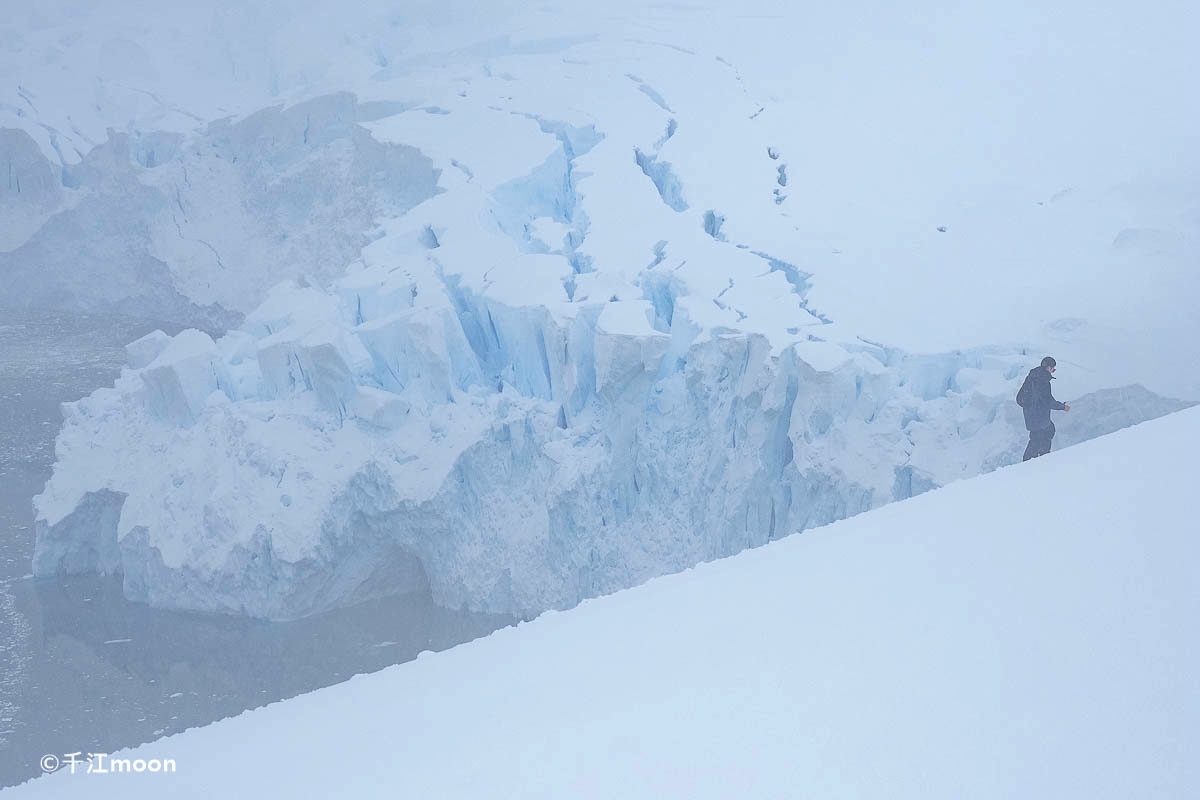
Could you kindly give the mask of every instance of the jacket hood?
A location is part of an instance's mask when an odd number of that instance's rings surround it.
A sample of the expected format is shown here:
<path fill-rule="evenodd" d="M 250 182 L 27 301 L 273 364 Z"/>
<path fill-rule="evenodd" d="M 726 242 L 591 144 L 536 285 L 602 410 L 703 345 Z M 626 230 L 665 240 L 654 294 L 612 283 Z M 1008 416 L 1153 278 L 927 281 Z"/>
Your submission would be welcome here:
<path fill-rule="evenodd" d="M 1054 380 L 1054 376 L 1044 367 L 1039 366 L 1030 370 L 1028 377 L 1035 380 L 1043 380 L 1047 381 Z"/>

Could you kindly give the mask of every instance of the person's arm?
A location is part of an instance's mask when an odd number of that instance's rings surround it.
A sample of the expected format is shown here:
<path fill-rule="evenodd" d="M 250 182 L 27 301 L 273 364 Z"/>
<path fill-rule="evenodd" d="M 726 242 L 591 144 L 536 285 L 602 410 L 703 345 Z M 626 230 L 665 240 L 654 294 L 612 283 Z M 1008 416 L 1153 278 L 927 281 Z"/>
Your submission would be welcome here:
<path fill-rule="evenodd" d="M 1051 409 L 1063 411 L 1069 410 L 1069 406 L 1066 404 L 1055 399 L 1052 394 L 1050 383 L 1046 382 L 1046 393 L 1049 403 Z"/>
<path fill-rule="evenodd" d="M 1067 410 L 1066 404 L 1058 401 L 1052 395 L 1050 380 L 1038 381 L 1038 391 L 1040 403 L 1052 410 Z"/>

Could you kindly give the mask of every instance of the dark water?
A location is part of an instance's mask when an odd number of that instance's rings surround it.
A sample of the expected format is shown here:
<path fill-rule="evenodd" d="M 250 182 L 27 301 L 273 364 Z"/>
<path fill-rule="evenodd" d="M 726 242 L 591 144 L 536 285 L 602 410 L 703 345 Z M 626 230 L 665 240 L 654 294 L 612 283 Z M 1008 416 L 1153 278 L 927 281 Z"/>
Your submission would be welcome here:
<path fill-rule="evenodd" d="M 28 574 L 33 550 L 31 497 L 39 492 L 50 475 L 53 458 L 54 437 L 61 422 L 60 403 L 81 398 L 99 386 L 111 385 L 124 361 L 123 344 L 159 327 L 173 334 L 176 329 L 141 320 L 89 315 L 67 316 L 41 312 L 0 310 L 0 582 Z"/>
<path fill-rule="evenodd" d="M 123 344 L 161 325 L 129 318 L 4 312 L 0 319 L 0 788 L 39 775 L 42 754 L 110 752 L 232 715 L 242 711 L 414 658 L 420 651 L 446 649 L 512 623 L 511 618 L 454 612 L 436 607 L 427 595 L 401 595 L 289 623 L 162 611 L 123 600 L 118 580 L 93 577 L 35 581 L 28 576 L 33 549 L 33 498 L 51 473 L 54 438 L 61 420 L 59 404 L 111 384 L 123 362 Z"/>

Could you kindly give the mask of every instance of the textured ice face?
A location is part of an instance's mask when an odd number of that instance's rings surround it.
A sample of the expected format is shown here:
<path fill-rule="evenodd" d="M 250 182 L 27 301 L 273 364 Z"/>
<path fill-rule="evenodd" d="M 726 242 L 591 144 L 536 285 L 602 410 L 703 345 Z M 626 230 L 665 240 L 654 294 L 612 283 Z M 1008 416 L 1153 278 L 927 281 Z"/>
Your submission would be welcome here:
<path fill-rule="evenodd" d="M 125 108 L 92 113 L 61 140 L 22 116 L 19 123 L 58 164 L 46 171 L 20 136 L 0 141 L 32 175 L 58 174 L 64 185 L 3 202 L 20 209 L 22 245 L 0 257 L 0 301 L 153 305 L 212 331 L 246 319 L 225 336 L 154 337 L 134 344 L 121 382 L 70 407 L 54 476 L 40 500 L 37 570 L 122 570 L 128 595 L 157 604 L 287 617 L 427 582 L 442 603 L 533 614 L 1014 461 L 1025 437 L 1011 397 L 1030 362 L 1054 351 L 1067 397 L 1141 381 L 1157 392 L 1197 395 L 1200 377 L 1179 367 L 1178 342 L 1195 341 L 1196 196 L 1189 153 L 1161 136 L 1124 136 L 1117 123 L 1153 133 L 1143 90 L 1090 103 L 1095 70 L 1121 72 L 1125 51 L 1071 62 L 1087 79 L 1067 82 L 1038 45 L 1017 65 L 985 18 L 928 14 L 943 37 L 893 35 L 918 17 L 880 5 L 872 15 L 833 5 L 767 24 L 733 6 L 694 11 L 657 8 L 449 3 L 425 22 L 373 4 L 324 20 L 319 3 L 272 40 L 253 13 L 192 56 L 205 66 L 227 51 L 244 81 L 205 74 L 195 107 L 207 113 L 180 126 L 178 109 L 163 101 L 77 158 L 53 150 Z M 1097 393 L 1081 437 L 1162 411 L 1160 397 Z M 1084 135 L 1029 141 L 1050 114 L 1069 135 L 1068 108 L 1119 110 Z M 1126 20 L 1098 15 L 1051 25 L 1058 41 L 1097 44 Z M 122 81 L 149 79 L 146 63 L 178 76 L 156 40 L 130 56 Z M 1185 49 L 1152 46 L 1146 73 L 1179 74 Z M 102 99 L 154 91 L 101 79 Z M 643 22 L 662 32 L 651 41 L 628 36 Z M 1138 145 L 1119 158 L 1100 140 Z M 1163 162 L 1179 177 L 1163 185 L 1154 175 Z M 956 124 L 937 125 L 953 97 Z M 86 41 L 48 63 L 87 53 Z M 1173 130 L 1195 130 L 1188 111 Z"/>
<path fill-rule="evenodd" d="M 728 331 L 702 336 L 681 302 L 668 317 L 648 299 L 573 304 L 570 309 L 510 305 L 414 266 L 352 270 L 330 293 L 283 284 L 235 331 L 215 342 L 203 333 L 153 334 L 130 345 L 130 366 L 115 387 L 68 406 L 55 474 L 40 498 L 35 572 L 122 572 L 128 597 L 158 605 L 289 619 L 369 596 L 429 586 L 441 605 L 528 615 L 624 587 L 874 507 L 1015 460 L 1023 434 L 1012 396 L 1029 358 L 996 350 L 917 358 L 862 343 L 857 348 L 806 340 L 778 349 L 760 334 Z M 1170 409 L 1145 392 L 1093 402 L 1117 425 Z"/>

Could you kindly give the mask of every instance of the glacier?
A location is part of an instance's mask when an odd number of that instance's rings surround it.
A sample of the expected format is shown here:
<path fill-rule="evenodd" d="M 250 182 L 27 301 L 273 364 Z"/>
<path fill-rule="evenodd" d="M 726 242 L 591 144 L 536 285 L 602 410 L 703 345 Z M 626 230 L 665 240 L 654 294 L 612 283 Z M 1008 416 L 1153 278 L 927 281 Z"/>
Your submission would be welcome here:
<path fill-rule="evenodd" d="M 130 365 L 115 386 L 67 406 L 54 475 L 39 498 L 34 574 L 92 571 L 122 574 L 127 597 L 159 606 L 288 619 L 385 593 L 430 589 L 440 605 L 529 616 L 743 550 L 1015 461 L 1024 436 L 1012 397 L 1030 357 L 998 349 L 919 358 L 867 344 L 846 348 L 812 337 L 777 348 L 762 334 L 722 331 L 701 337 L 680 296 L 667 326 L 651 299 L 562 304 L 556 308 L 511 305 L 494 284 L 477 296 L 443 275 L 410 266 L 363 266 L 327 292 L 283 283 L 236 329 L 216 340 L 195 329 L 170 337 L 157 332 L 129 345 Z M 1102 426 L 1118 427 L 1181 407 L 1143 390 L 1134 401 L 1098 394 L 1091 403 Z"/>
<path fill-rule="evenodd" d="M 894 36 L 918 17 L 889 7 L 804 9 L 786 24 L 756 25 L 716 4 L 698 14 L 635 3 L 477 7 L 450 2 L 326 15 L 316 2 L 280 32 L 268 7 L 169 47 L 173 25 L 198 30 L 211 8 L 145 16 L 133 5 L 25 26 L 0 22 L 0 57 L 18 88 L 0 95 L 0 162 L 10 166 L 0 190 L 0 307 L 133 311 L 191 328 L 130 343 L 128 367 L 116 383 L 65 407 L 54 474 L 38 499 L 34 573 L 120 572 L 128 597 L 160 606 L 289 619 L 384 593 L 427 588 L 442 605 L 532 616 L 1014 462 L 1026 437 L 1011 399 L 1026 368 L 1053 351 L 1073 410 L 1061 423 L 1063 445 L 1177 409 L 1200 396 L 1200 375 L 1179 348 L 1199 335 L 1195 150 L 1158 131 L 1193 131 L 1193 118 L 1170 119 L 1158 90 L 1119 91 L 1038 49 L 1017 65 L 991 20 L 930 15 L 931 39 Z M 1160 22 L 1138 18 L 1146 59 L 1122 51 L 1078 62 L 1101 74 L 1178 74 Z M 1131 11 L 1055 26 L 1064 41 L 1098 42 Z M 88 92 L 59 81 L 95 68 Z M 1065 133 L 1031 141 L 1050 119 Z"/>

